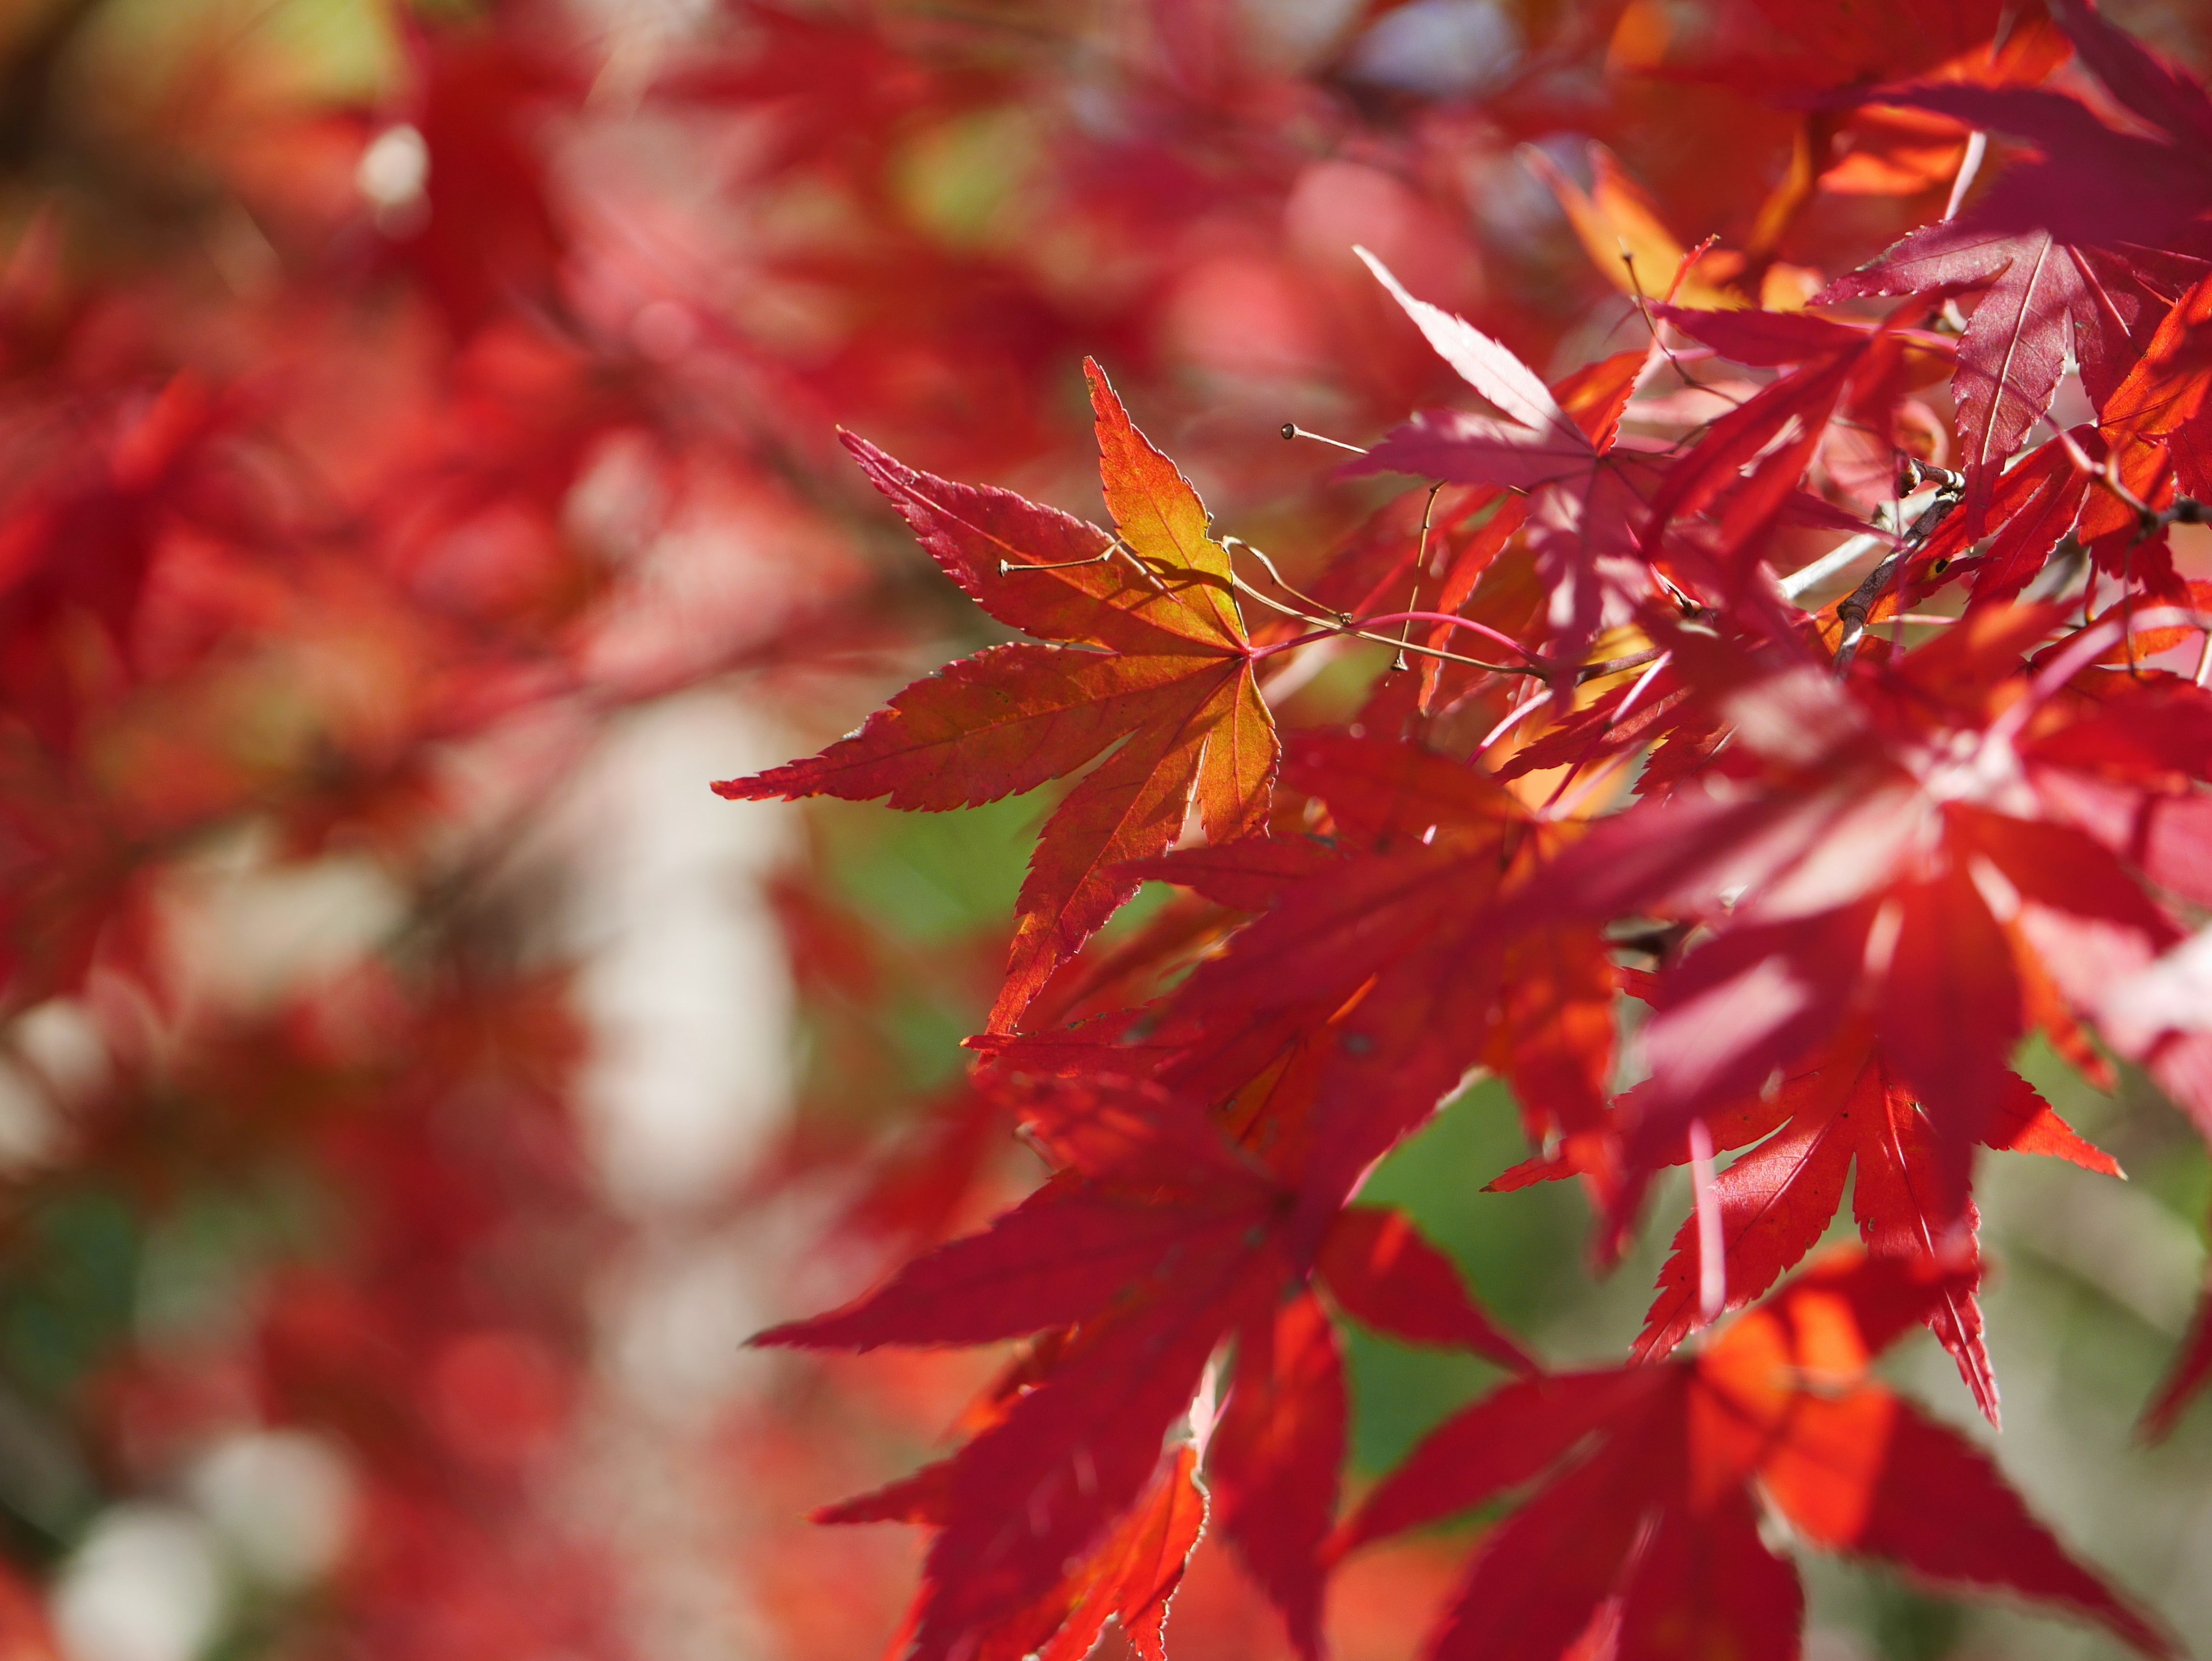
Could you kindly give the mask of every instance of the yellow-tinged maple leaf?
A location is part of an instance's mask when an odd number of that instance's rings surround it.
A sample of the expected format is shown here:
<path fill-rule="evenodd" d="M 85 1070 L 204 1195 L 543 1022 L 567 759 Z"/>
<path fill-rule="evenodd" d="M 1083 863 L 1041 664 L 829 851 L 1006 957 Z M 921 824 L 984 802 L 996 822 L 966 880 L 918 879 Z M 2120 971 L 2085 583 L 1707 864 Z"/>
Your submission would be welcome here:
<path fill-rule="evenodd" d="M 982 804 L 1072 773 L 1105 756 L 1066 795 L 1044 826 L 1020 894 L 1008 973 L 990 1018 L 993 1031 L 1010 1031 L 1043 983 L 1135 891 L 1140 879 L 1122 868 L 1172 846 L 1194 807 L 1209 842 L 1262 832 L 1279 752 L 1273 720 L 1259 692 L 1226 549 L 1209 534 L 1207 510 L 1188 478 L 1133 425 L 1099 367 L 1086 361 L 1101 454 L 1102 484 L 1117 535 L 1001 490 L 960 484 L 913 470 L 849 434 L 846 444 L 946 573 L 994 617 L 1036 638 L 979 652 L 903 689 L 855 732 L 815 757 L 714 787 L 730 799 L 829 795 L 932 812 Z"/>

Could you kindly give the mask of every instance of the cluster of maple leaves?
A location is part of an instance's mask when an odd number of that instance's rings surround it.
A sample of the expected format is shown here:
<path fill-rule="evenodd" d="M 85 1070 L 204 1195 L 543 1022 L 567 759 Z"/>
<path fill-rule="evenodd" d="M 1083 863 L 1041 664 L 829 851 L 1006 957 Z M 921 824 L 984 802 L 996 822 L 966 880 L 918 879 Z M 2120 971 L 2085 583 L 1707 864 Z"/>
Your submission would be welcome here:
<path fill-rule="evenodd" d="M 2207 894 L 2201 591 L 2168 551 L 2203 498 L 2208 111 L 2200 88 L 2086 8 L 1808 4 L 1355 5 L 1325 41 L 1233 1 L 614 8 L 544 0 L 258 8 L 62 0 L 0 27 L 0 1049 L 47 1141 L 9 1171 L 0 1232 L 0 1402 L 48 1456 L 0 1458 L 0 1649 L 49 1654 L 43 1591 L 109 1501 L 175 1501 L 227 1437 L 307 1432 L 350 1473 L 349 1531 L 323 1584 L 253 1603 L 221 1646 L 413 1657 L 635 1653 L 635 1549 L 562 1496 L 603 1427 L 602 1273 L 635 1242 L 591 1168 L 574 967 L 541 932 L 560 895 L 510 855 L 625 711 L 729 677 L 876 663 L 948 631 L 1018 635 L 915 684 L 842 745 L 732 789 L 952 808 L 1072 778 L 1043 830 L 974 1063 L 888 1161 L 835 1113 L 803 1120 L 761 1190 L 830 1168 L 861 1183 L 849 1233 L 933 1241 L 979 1205 L 1012 1125 L 1053 1174 L 998 1223 L 942 1245 L 850 1310 L 774 1335 L 793 1346 L 1018 1344 L 953 1457 L 826 1515 L 929 1528 L 925 1586 L 901 1645 L 931 1657 L 1080 1656 L 1110 1621 L 1150 1654 L 1200 1531 L 1228 1543 L 1310 1652 L 1336 1566 L 1370 1541 L 1469 1511 L 1495 1516 L 1435 1643 L 1457 1654 L 1790 1654 L 1802 1611 L 1783 1537 L 2068 1609 L 2153 1653 L 2172 1641 L 2055 1544 L 1984 1457 L 1867 1374 L 1881 1348 L 1924 1323 L 1994 1415 L 1972 1240 L 1974 1151 L 2011 1147 L 2112 1169 L 2007 1069 L 2031 1031 L 2099 1082 L 2131 1062 L 2208 1123 L 2193 928 Z M 1484 1310 L 1408 1216 L 1358 1200 L 1362 1177 L 1480 1068 L 1512 1085 L 1534 1156 L 1492 1186 L 1577 1180 L 1613 1257 L 1670 1164 L 1698 1175 L 1644 1333 L 1621 1368 L 1558 1374 Z M 370 867 L 392 913 L 336 973 L 295 963 L 243 992 L 187 936 L 210 887 Z M 1349 1501 L 1343 1319 L 1516 1374 Z M 1110 531 L 829 438 L 838 422 L 945 472 L 1054 484 L 1085 351 L 1237 515 L 1220 522 L 1092 374 Z M 889 1024 L 881 934 L 799 876 L 777 891 L 801 985 L 837 989 L 857 1053 Z M 716 1560 L 788 1654 L 830 1653 L 866 1614 L 862 1589 L 779 1567 L 780 1516 Z M 141 1281 L 209 1214 L 228 1219 L 230 1301 L 176 1328 L 100 1293 L 116 1212 Z M 730 1490 L 826 1492 L 856 1461 L 782 1400 L 733 1412 Z M 1404 42 L 1495 12 L 1496 61 L 1411 63 Z M 380 39 L 392 61 L 319 88 L 293 58 L 336 35 Z M 866 480 L 976 605 L 923 593 Z M 1850 1183 L 1867 1256 L 1798 1265 Z M 2212 1366 L 2203 1324 L 2152 1413 L 2171 1424 Z M 1358 460 L 1273 437 L 1285 417 L 1373 442 Z M 1300 690 L 1351 674 L 1356 714 L 1308 720 Z M 1545 185 L 1589 259 L 1547 265 Z M 1422 297 L 1479 310 L 1559 380 Z M 1594 293 L 1626 331 L 1589 347 Z M 1105 927 L 1147 881 L 1174 897 Z M 896 973 L 960 980 L 956 952 Z"/>
<path fill-rule="evenodd" d="M 1312 1657 L 1330 1569 L 1366 1542 L 1518 1495 L 1480 1538 L 1427 1652 L 1437 1657 L 1785 1657 L 1798 1654 L 1803 1594 L 1779 1540 L 1893 1562 L 1927 1581 L 2038 1599 L 2160 1657 L 2180 1644 L 2064 1549 L 1979 1451 L 1870 1377 L 1873 1359 L 1916 1326 L 1931 1330 L 1992 1422 L 1999 1397 L 1984 1336 L 1972 1176 L 1981 1149 L 2039 1153 L 2118 1175 L 2011 1068 L 2032 1034 L 2100 1085 L 2132 1063 L 2212 1137 L 2212 1020 L 2187 943 L 2212 900 L 2212 591 L 2177 563 L 2172 532 L 2212 512 L 2212 98 L 2082 0 L 2049 13 L 1959 8 L 1960 38 L 1869 41 L 1842 13 L 1810 144 L 1872 119 L 1859 160 L 1950 191 L 1942 216 L 1822 285 L 1760 248 L 1672 250 L 1610 161 L 1590 197 L 1560 181 L 1576 222 L 1617 234 L 1644 342 L 1548 383 L 1501 344 L 1365 259 L 1404 317 L 1474 395 L 1389 428 L 1338 471 L 1419 482 L 1296 581 L 1209 509 L 1086 363 L 1109 530 L 1002 490 L 936 478 L 848 435 L 849 452 L 946 576 L 1016 640 L 921 678 L 820 755 L 715 786 L 732 799 L 830 796 L 941 812 L 1073 779 L 1039 830 L 968 1099 L 1019 1129 L 1050 1174 L 1012 1210 L 918 1256 L 852 1305 L 764 1333 L 763 1343 L 824 1349 L 1020 1342 L 953 1454 L 820 1517 L 932 1530 L 921 1590 L 900 1643 L 918 1661 L 1085 1654 L 1110 1620 L 1150 1657 L 1201 1530 L 1228 1543 Z M 1534 1155 L 1492 1187 L 1577 1178 L 1592 1200 L 1601 1262 L 1620 1252 L 1661 1171 L 1691 1165 L 1694 1198 L 1632 1355 L 1617 1369 L 1555 1374 L 1497 1325 L 1407 1216 L 1358 1202 L 1363 1178 L 1480 1068 L 1510 1082 Z M 1340 1488 L 1348 1409 L 1337 1316 L 1413 1343 L 1466 1348 L 1521 1374 L 1445 1422 L 1347 1511 Z M 1375 678 L 1349 725 L 1279 728 L 1272 711 L 1316 660 L 1365 648 Z M 2149 1416 L 2168 1426 L 2212 1372 L 2212 1327 L 2203 1317 Z M 1807 1259 L 1850 1182 L 1863 1250 Z M 1184 895 L 1133 928 L 1099 934 L 1148 881 Z M 1913 395 L 1948 379 L 1956 450 Z M 2076 367 L 2080 418 L 2053 414 Z"/>

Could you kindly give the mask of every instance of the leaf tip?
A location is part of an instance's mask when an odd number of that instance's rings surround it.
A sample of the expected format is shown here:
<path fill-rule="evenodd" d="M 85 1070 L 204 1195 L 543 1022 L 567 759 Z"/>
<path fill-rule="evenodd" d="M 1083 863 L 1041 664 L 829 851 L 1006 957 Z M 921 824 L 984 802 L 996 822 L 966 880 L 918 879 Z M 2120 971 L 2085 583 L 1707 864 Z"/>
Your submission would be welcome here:
<path fill-rule="evenodd" d="M 778 798 L 789 799 L 779 786 L 770 782 L 770 775 L 754 775 L 713 782 L 710 786 L 714 794 L 725 800 L 735 801 L 755 800 Z"/>
<path fill-rule="evenodd" d="M 1364 263 L 1373 276 L 1402 303 L 1408 298 L 1407 292 L 1385 264 L 1364 245 L 1354 243 L 1352 251 Z"/>

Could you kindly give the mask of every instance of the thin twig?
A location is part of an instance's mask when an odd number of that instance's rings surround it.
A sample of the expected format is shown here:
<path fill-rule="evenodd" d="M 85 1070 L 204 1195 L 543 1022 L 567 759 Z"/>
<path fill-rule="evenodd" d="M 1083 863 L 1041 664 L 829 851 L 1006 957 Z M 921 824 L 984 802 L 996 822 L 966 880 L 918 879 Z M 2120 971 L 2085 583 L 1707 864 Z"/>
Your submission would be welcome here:
<path fill-rule="evenodd" d="M 1357 454 L 1364 455 L 1369 453 L 1365 448 L 1305 429 L 1292 423 L 1285 422 L 1279 429 L 1282 438 L 1287 441 L 1300 438 L 1305 438 Z"/>
<path fill-rule="evenodd" d="M 1431 484 L 1425 500 L 1407 603 L 1408 613 L 1418 607 L 1420 581 L 1425 567 L 1427 544 L 1430 537 L 1434 503 L 1443 484 L 1438 482 Z M 1402 627 L 1399 649 L 1390 667 L 1394 672 L 1404 672 L 1408 666 L 1405 660 L 1405 649 L 1410 640 L 1413 624 L 1410 614 Z"/>
<path fill-rule="evenodd" d="M 1644 666 L 1666 654 L 1664 648 L 1654 647 L 1614 659 L 1583 664 L 1577 668 L 1575 678 L 1577 684 Z"/>
<path fill-rule="evenodd" d="M 1893 577 L 1900 575 L 1905 563 L 1928 538 L 1958 505 L 1962 497 L 1947 484 L 1918 515 L 1897 548 L 1870 572 L 1838 607 L 1838 618 L 1844 630 L 1834 663 L 1838 678 L 1847 674 L 1864 635 L 1869 613 Z"/>
<path fill-rule="evenodd" d="M 1074 569 L 1103 563 L 1117 553 L 1125 555 L 1140 576 L 1164 597 L 1170 593 L 1164 583 L 1141 555 L 1117 535 L 1098 555 L 1074 561 L 1050 563 L 1013 562 L 1001 557 L 997 566 L 1001 578 L 1018 573 Z"/>
<path fill-rule="evenodd" d="M 1039 571 L 1077 569 L 1102 563 L 1109 559 L 1118 550 L 1118 545 L 1111 544 L 1097 556 L 1066 562 L 1015 562 L 1002 557 L 998 563 L 998 574 L 1003 577 L 1018 571 Z"/>
<path fill-rule="evenodd" d="M 1685 386 L 1724 400 L 1739 408 L 1745 400 L 1695 379 L 1683 367 L 1672 348 L 1666 344 L 1658 330 L 1638 273 L 1633 252 L 1623 244 L 1620 252 L 1627 272 L 1636 307 L 1655 345 Z"/>
<path fill-rule="evenodd" d="M 1468 630 L 1516 652 L 1531 662 L 1548 668 L 1559 666 L 1502 631 L 1473 619 L 1455 614 L 1422 611 L 1412 611 L 1379 614 L 1362 618 L 1346 618 L 1345 622 L 1376 626 L 1401 623 L 1424 622 Z"/>
<path fill-rule="evenodd" d="M 1255 545 L 1239 537 L 1224 535 L 1218 539 L 1224 549 L 1241 548 L 1257 560 L 1276 584 L 1296 599 L 1325 615 L 1348 624 L 1354 620 L 1352 614 L 1332 606 L 1297 588 L 1285 579 L 1270 557 Z"/>

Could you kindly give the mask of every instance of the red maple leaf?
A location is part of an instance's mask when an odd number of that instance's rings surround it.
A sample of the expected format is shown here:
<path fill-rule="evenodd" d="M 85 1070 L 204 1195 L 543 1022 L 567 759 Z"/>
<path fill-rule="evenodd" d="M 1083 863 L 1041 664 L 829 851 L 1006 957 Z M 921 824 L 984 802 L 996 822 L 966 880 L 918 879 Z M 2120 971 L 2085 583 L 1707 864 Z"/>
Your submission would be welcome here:
<path fill-rule="evenodd" d="M 2053 623 L 2047 610 L 1984 611 L 1899 661 L 1884 694 L 1859 704 L 1809 666 L 1726 684 L 1723 657 L 1708 652 L 1700 666 L 1740 757 L 1734 789 L 1646 803 L 1599 826 L 1558 862 L 1543 892 L 1517 903 L 1539 915 L 1661 913 L 1711 924 L 1715 933 L 1663 973 L 1643 1042 L 1654 1076 L 1638 1099 L 1644 1113 L 1673 1130 L 1758 1090 L 1770 1074 L 1816 1051 L 1863 1010 L 1873 1021 L 1887 1065 L 1908 1086 L 1934 1125 L 1948 1210 L 1964 1204 L 1970 1150 L 2000 1118 L 2010 1050 L 2054 987 L 2075 1013 L 2095 1020 L 2105 983 L 2166 950 L 2181 934 L 2112 854 L 2025 787 L 2021 729 L 2055 743 L 2078 712 L 1990 672 Z M 2192 771 L 2192 737 L 2170 726 L 2167 743 L 2145 734 L 2168 768 Z"/>
<path fill-rule="evenodd" d="M 1143 1661 L 1165 1661 L 1164 1631 L 1170 1603 L 1208 1519 L 1207 1497 L 1197 1475 L 1198 1447 L 1186 1441 L 1167 1451 L 1139 1500 L 1105 1534 L 1079 1555 L 1059 1581 L 1026 1606 L 1002 1615 L 968 1648 L 976 1661 L 1082 1660 L 1094 1647 L 1109 1618 L 1115 1621 Z M 939 1464 L 878 1493 L 817 1511 L 811 1520 L 826 1524 L 899 1521 L 942 1526 L 951 1520 L 954 1494 L 950 1465 Z M 917 1603 L 898 1642 L 910 1640 L 927 1606 Z"/>
<path fill-rule="evenodd" d="M 1336 1538 L 1340 1551 L 1479 1506 L 1542 1478 L 1536 1494 L 1486 1535 L 1426 1652 L 1439 1661 L 1558 1661 L 1592 1639 L 1610 1639 L 1600 1652 L 1631 1655 L 1784 1657 L 1796 1653 L 1803 1602 L 1795 1568 L 1761 1538 L 1761 1510 L 1771 1509 L 1803 1540 L 1826 1549 L 1888 1561 L 1938 1584 L 2011 1591 L 2094 1621 L 2147 1656 L 2176 1656 L 2179 1646 L 2071 1558 L 2032 1516 L 1985 1454 L 1867 1377 L 1868 1364 L 1962 1278 L 1934 1261 L 1840 1253 L 1802 1275 L 1697 1354 L 1664 1363 L 1537 1378 L 1505 1386 L 1444 1423 L 1372 1493 Z"/>
<path fill-rule="evenodd" d="M 1348 1311 L 1412 1342 L 1471 1347 L 1508 1366 L 1528 1367 L 1528 1357 L 1467 1298 L 1449 1263 L 1401 1217 L 1300 1195 L 1244 1154 L 1205 1115 L 1157 1086 L 1107 1073 L 1036 1077 L 1002 1068 L 988 1075 L 1059 1171 L 1045 1186 L 982 1232 L 938 1247 L 848 1309 L 762 1333 L 758 1343 L 811 1348 L 965 1344 L 1047 1334 L 984 1429 L 948 1461 L 824 1514 L 827 1521 L 915 1520 L 937 1527 L 911 1640 L 916 1658 L 956 1656 L 1019 1639 L 1034 1645 L 1041 1611 L 1109 1572 L 1163 1456 L 1163 1439 L 1191 1406 L 1209 1356 L 1233 1337 L 1238 1358 L 1212 1463 L 1221 1528 L 1252 1562 L 1303 1651 L 1317 1654 L 1315 1555 L 1333 1519 L 1345 1432 L 1342 1370 L 1327 1319 L 1301 1283 L 1315 1269 Z"/>
<path fill-rule="evenodd" d="M 1509 923 L 1501 916 L 1502 897 L 1540 889 L 1545 855 L 1573 835 L 1572 828 L 1548 824 L 1479 769 L 1416 747 L 1336 733 L 1298 733 L 1287 751 L 1284 782 L 1325 803 L 1346 857 L 1277 888 L 1272 906 L 1199 969 L 1171 1002 L 1176 1015 L 1217 1031 L 1285 1021 L 1310 1033 L 1311 1136 L 1322 1191 L 1346 1192 L 1371 1161 L 1425 1119 L 1473 1064 L 1488 1062 L 1516 1083 L 1534 1136 L 1601 1131 L 1613 1054 L 1613 970 L 1596 924 L 1532 904 Z"/>
<path fill-rule="evenodd" d="M 1881 89 L 1869 101 L 1931 110 L 1979 129 L 2004 132 L 2027 141 L 2039 154 L 2013 167 L 1963 218 L 1965 223 L 2002 232 L 2047 231 L 2062 245 L 2110 248 L 2135 245 L 2198 256 L 2206 252 L 2200 231 L 2191 224 L 2212 202 L 2212 168 L 2205 156 L 2212 138 L 2212 102 L 2194 76 L 2156 55 L 2112 24 L 2087 0 L 2055 0 L 2050 10 L 2086 65 L 2116 100 L 2149 131 L 2124 131 L 2101 119 L 2081 100 L 2044 88 L 1963 85 L 1911 86 Z"/>
<path fill-rule="evenodd" d="M 1914 1097 L 1892 1076 L 1863 1026 L 1844 1031 L 1810 1063 L 1793 1068 L 1773 1092 L 1720 1110 L 1706 1119 L 1712 1150 L 1750 1149 L 1716 1177 L 1713 1192 L 1725 1254 L 1723 1308 L 1740 1308 L 1757 1299 L 1818 1242 L 1840 1205 L 1848 1180 L 1859 1231 L 1871 1251 L 1894 1256 L 1936 1256 L 1978 1228 L 1978 1215 L 1971 1201 L 1954 1216 L 1937 1170 L 1934 1133 Z M 1633 1353 L 1645 1358 L 1668 1354 L 1708 1317 L 1701 1306 L 1703 1262 L 1697 1215 L 1679 1228 Z M 2059 1157 L 2106 1174 L 2120 1175 L 2113 1160 L 2078 1137 L 2024 1080 L 2012 1077 L 1997 1121 L 1982 1131 L 1982 1146 Z M 1985 1415 L 1996 1422 L 1998 1395 L 1976 1296 L 1975 1270 L 1930 1303 L 1927 1317 Z M 1632 1090 L 1623 1099 L 1623 1114 L 1635 1128 L 1628 1155 L 1632 1169 L 1687 1162 L 1692 1156 L 1680 1131 L 1639 1113 Z M 1575 1173 L 1571 1159 L 1557 1158 L 1518 1166 L 1490 1185 L 1502 1191 Z"/>
<path fill-rule="evenodd" d="M 1193 807 L 1213 842 L 1263 832 L 1278 751 L 1273 720 L 1258 691 L 1226 550 L 1211 536 L 1207 512 L 1188 481 L 1131 423 L 1101 370 L 1086 362 L 1101 452 L 1101 472 L 1115 536 L 1003 490 L 961 485 L 908 469 L 849 435 L 845 441 L 944 569 L 996 618 L 1056 644 L 1018 643 L 990 648 L 906 688 L 860 729 L 815 757 L 714 786 L 729 799 L 830 795 L 934 812 L 994 800 L 1075 771 L 1111 751 L 1062 800 L 1043 828 L 1021 893 L 1007 976 L 992 1014 L 993 1030 L 1009 1030 L 1048 979 L 1134 892 L 1139 880 L 1120 867 L 1160 853 L 1177 839 Z"/>
<path fill-rule="evenodd" d="M 2197 1310 L 2184 1344 L 2143 1415 L 2143 1429 L 2154 1438 L 2166 1436 L 2193 1400 L 2212 1379 L 2212 1287 L 2208 1288 Z"/>
<path fill-rule="evenodd" d="M 1457 411 L 1425 412 L 1394 429 L 1344 471 L 1347 477 L 1390 470 L 1457 484 L 1490 486 L 1528 495 L 1527 533 L 1550 596 L 1547 623 L 1552 650 L 1561 658 L 1576 659 L 1605 621 L 1608 596 L 1641 597 L 1644 583 L 1633 532 L 1654 469 L 1648 458 L 1616 448 L 1620 417 L 1650 354 L 1623 354 L 1607 361 L 1602 380 L 1571 415 L 1552 388 L 1505 347 L 1460 318 L 1411 295 L 1380 261 L 1361 248 L 1361 256 L 1446 362 L 1506 417 L 1505 420 Z M 1473 585 L 1470 573 L 1446 603 L 1448 610 Z"/>
<path fill-rule="evenodd" d="M 1065 1579 L 1140 1498 L 1163 1457 L 1162 1439 L 1190 1405 L 1206 1361 L 1224 1334 L 1269 1312 L 1292 1270 L 1281 1244 L 1282 1192 L 1194 1110 L 1154 1090 L 1108 1079 L 1033 1094 L 1024 1123 L 1064 1167 L 1060 1175 L 984 1232 L 954 1241 L 915 1261 L 884 1287 L 847 1310 L 761 1334 L 760 1343 L 863 1349 L 886 1344 L 974 1344 L 1075 1328 L 1046 1358 L 1041 1377 L 950 1460 L 885 1492 L 932 1495 L 926 1513 L 866 1501 L 839 1516 L 916 1515 L 937 1525 L 911 1644 L 918 1658 L 955 1657 L 1014 1625 Z"/>
<path fill-rule="evenodd" d="M 1920 308 L 1904 307 L 1872 329 L 1850 326 L 1802 312 L 1704 311 L 1660 304 L 1655 313 L 1733 362 L 1784 373 L 1711 423 L 1697 441 L 1671 463 L 1654 491 L 1640 533 L 1640 549 L 1655 559 L 1669 547 L 1712 598 L 1778 637 L 1789 632 L 1791 616 L 1774 603 L 1769 585 L 1753 577 L 1771 531 L 1789 518 L 1860 532 L 1867 527 L 1801 490 L 1801 481 L 1838 413 L 1886 435 L 1898 392 L 1900 363 Z M 1700 516 L 1711 521 L 1697 536 L 1684 536 L 1679 522 Z"/>
<path fill-rule="evenodd" d="M 2006 231 L 1966 220 L 1944 221 L 1913 232 L 1867 265 L 1830 283 L 1814 300 L 1822 305 L 1873 295 L 1954 294 L 1978 288 L 1984 291 L 1960 340 L 1952 384 L 1967 483 L 1966 524 L 1970 535 L 1986 524 L 1989 500 L 2004 465 L 2050 407 L 2071 352 L 2092 398 L 2102 405 L 2118 384 L 2123 368 L 2139 355 L 2176 295 L 2159 273 L 2119 254 L 2058 242 L 2047 229 Z"/>

